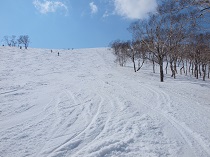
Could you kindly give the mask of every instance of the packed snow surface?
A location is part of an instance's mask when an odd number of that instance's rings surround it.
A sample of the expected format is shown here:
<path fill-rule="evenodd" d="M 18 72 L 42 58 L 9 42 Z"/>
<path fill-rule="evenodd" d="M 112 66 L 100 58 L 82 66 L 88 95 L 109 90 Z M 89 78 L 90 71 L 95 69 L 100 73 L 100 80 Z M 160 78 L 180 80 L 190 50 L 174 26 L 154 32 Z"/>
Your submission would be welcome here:
<path fill-rule="evenodd" d="M 17 48 L 0 47 L 0 157 L 7 157 L 122 157 L 210 157 L 210 81 L 197 80 L 193 78 L 179 75 L 175 81 L 166 74 L 164 83 L 159 82 L 158 66 L 156 75 L 152 73 L 152 67 L 147 63 L 138 73 L 134 73 L 131 66 L 123 67 L 119 67 L 114 61 L 114 57 L 109 49 L 105 48 L 65 50 L 55 50 L 51 51 L 46 49 L 35 49 L 21 50 Z"/>

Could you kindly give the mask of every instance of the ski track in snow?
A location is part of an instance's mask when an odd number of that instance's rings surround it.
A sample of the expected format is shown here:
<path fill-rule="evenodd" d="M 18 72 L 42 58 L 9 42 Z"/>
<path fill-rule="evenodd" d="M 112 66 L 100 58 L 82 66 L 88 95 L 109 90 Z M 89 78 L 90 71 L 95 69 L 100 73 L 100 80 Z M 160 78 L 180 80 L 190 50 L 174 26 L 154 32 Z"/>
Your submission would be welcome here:
<path fill-rule="evenodd" d="M 180 122 L 171 116 L 168 112 L 164 112 L 162 111 L 160 106 L 163 105 L 168 105 L 169 111 L 170 109 L 170 105 L 171 103 L 170 96 L 164 92 L 163 92 L 159 90 L 154 90 L 154 89 L 150 87 L 146 87 L 157 95 L 158 107 L 157 109 L 152 109 L 157 113 L 158 113 L 168 120 L 173 126 L 180 134 L 186 142 L 192 151 L 197 156 L 201 156 L 199 155 L 206 156 L 210 156 L 210 151 L 207 144 L 206 144 L 196 136 L 196 134 L 188 127 L 182 122 Z"/>
<path fill-rule="evenodd" d="M 106 48 L 71 50 L 53 50 L 52 54 L 50 50 L 38 49 L 20 50 L 16 48 L 0 47 L 1 68 L 0 85 L 0 156 L 4 157 L 17 156 L 52 157 L 61 157 L 65 156 L 72 157 L 98 157 L 119 156 L 123 157 L 148 156 L 161 156 L 206 157 L 210 156 L 210 107 L 208 93 L 209 87 L 209 79 L 205 83 L 201 82 L 191 83 L 191 81 L 176 81 L 166 78 L 165 83 L 160 83 L 158 75 L 148 76 L 151 71 L 150 67 L 146 66 L 139 73 L 135 73 L 128 67 L 122 68 L 114 64 L 114 58 L 110 51 Z M 196 89 L 196 97 L 191 97 Z M 61 53 L 57 56 L 57 51 Z"/>

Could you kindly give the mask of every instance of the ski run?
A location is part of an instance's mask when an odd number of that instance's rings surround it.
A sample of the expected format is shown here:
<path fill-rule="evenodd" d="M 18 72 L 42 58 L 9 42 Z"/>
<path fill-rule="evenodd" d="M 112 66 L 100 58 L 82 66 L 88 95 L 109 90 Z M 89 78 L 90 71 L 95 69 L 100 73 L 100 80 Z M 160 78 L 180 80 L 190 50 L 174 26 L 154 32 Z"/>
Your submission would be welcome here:
<path fill-rule="evenodd" d="M 8 47 L 0 47 L 0 157 L 210 157 L 210 80 L 203 81 L 189 76 L 177 75 L 177 79 L 170 78 L 170 74 L 166 75 L 162 84 L 159 80 L 158 65 L 156 68 L 157 73 L 152 73 L 152 67 L 150 63 L 146 63 L 140 71 L 136 73 L 133 72 L 132 66 L 121 67 L 114 63 L 115 58 L 110 49 L 104 48 L 61 50 L 37 49 L 30 48 L 27 50 Z"/>

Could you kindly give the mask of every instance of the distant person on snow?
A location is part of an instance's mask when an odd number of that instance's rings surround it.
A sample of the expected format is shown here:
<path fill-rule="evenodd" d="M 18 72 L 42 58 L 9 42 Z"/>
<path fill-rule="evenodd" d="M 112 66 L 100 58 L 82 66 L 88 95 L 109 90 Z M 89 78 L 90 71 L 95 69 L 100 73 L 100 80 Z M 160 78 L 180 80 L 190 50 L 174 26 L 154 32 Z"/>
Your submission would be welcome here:
<path fill-rule="evenodd" d="M 52 54 L 52 49 L 51 52 Z"/>
<path fill-rule="evenodd" d="M 59 53 L 58 51 L 58 55 L 59 57 Z"/>

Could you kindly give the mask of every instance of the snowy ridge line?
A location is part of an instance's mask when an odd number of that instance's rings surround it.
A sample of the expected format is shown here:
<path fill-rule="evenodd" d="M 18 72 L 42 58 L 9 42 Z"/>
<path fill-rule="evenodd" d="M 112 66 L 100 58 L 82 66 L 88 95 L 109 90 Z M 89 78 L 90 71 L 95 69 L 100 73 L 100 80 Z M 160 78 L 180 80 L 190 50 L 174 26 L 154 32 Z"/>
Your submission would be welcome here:
<path fill-rule="evenodd" d="M 204 157 L 205 156 L 207 155 L 210 156 L 210 149 L 200 138 L 196 138 L 200 135 L 196 135 L 196 133 L 194 132 L 182 122 L 180 122 L 167 113 L 167 111 L 164 111 L 164 113 L 161 109 L 155 108 L 151 108 L 152 110 L 161 115 L 165 118 L 177 129 L 188 144 L 195 155 L 196 154 L 199 152 L 201 152 L 198 155 L 202 154 Z M 158 91 L 160 92 L 155 91 L 153 86 L 152 88 L 147 85 L 146 86 L 147 88 L 153 92 L 154 92 L 158 95 L 158 99 L 159 98 L 163 96 L 164 98 L 167 94 L 159 90 Z M 170 104 L 171 104 L 170 99 L 162 99 L 162 101 L 167 100 L 163 103 L 169 106 L 167 107 L 170 107 L 169 103 Z M 200 148 L 202 148 L 205 152 L 207 154 L 204 154 L 203 155 L 204 152 L 197 148 L 194 141 L 196 141 Z M 160 108 L 161 101 L 158 101 L 158 104 Z M 169 98 L 171 97 L 167 96 L 165 97 Z"/>

